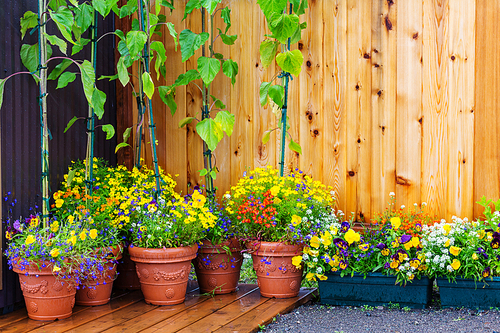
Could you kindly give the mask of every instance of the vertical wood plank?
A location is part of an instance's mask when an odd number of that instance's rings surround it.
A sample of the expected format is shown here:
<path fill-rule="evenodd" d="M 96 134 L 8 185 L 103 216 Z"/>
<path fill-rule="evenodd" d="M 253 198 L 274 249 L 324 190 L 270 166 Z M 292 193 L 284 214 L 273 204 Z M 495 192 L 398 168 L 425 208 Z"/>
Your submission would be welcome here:
<path fill-rule="evenodd" d="M 187 98 L 186 86 L 181 86 L 176 88 L 175 100 L 177 104 L 177 112 L 172 116 L 169 109 L 165 106 L 166 119 L 164 123 L 165 131 L 165 164 L 162 165 L 166 172 L 173 176 L 178 175 L 175 179 L 177 183 L 176 190 L 185 194 L 187 193 L 187 184 L 188 180 L 187 165 L 187 127 L 179 128 L 178 125 L 181 120 L 186 117 L 186 96 Z M 175 46 L 168 32 L 164 31 L 163 35 L 167 58 L 166 85 L 172 85 L 178 76 L 186 71 L 186 65 L 182 63 L 182 59 L 179 46 L 175 51 Z M 184 29 L 185 25 L 180 12 L 184 10 L 180 8 L 176 11 L 173 11 L 171 15 L 169 10 L 165 13 L 167 20 L 174 24 L 177 32 L 179 33 Z M 161 123 L 157 120 L 157 127 Z M 158 103 L 164 104 L 161 100 Z"/>
<path fill-rule="evenodd" d="M 192 187 L 205 185 L 205 179 L 199 175 L 198 171 L 204 168 L 203 157 L 203 143 L 196 131 L 196 121 L 187 125 L 187 182 L 188 190 L 192 191 Z M 201 88 L 203 84 L 201 80 L 197 80 L 190 83 L 186 88 L 186 117 L 195 117 L 201 121 L 202 109 L 203 105 Z M 185 19 L 186 28 L 198 34 L 202 32 L 202 16 L 200 10 L 196 9 Z M 197 68 L 197 60 L 202 54 L 201 48 L 194 53 L 196 54 L 185 62 L 186 71 Z M 184 12 L 184 6 L 180 12 Z M 208 46 L 205 51 L 208 52 Z"/>
<path fill-rule="evenodd" d="M 374 0 L 372 10 L 372 88 L 371 92 L 372 104 L 372 150 L 371 179 L 372 183 L 371 204 L 371 213 L 383 211 L 389 198 L 389 193 L 395 191 L 396 143 L 396 114 L 397 58 L 397 2 Z"/>
<path fill-rule="evenodd" d="M 421 199 L 427 203 L 432 211 L 440 217 L 445 217 L 445 207 L 443 203 L 447 201 L 446 185 L 448 173 L 447 129 L 448 119 L 448 66 L 449 62 L 448 41 L 449 4 L 448 0 L 424 0 L 423 5 L 423 90 L 422 110 L 423 114 L 423 136 L 422 147 L 423 151 L 422 158 L 422 176 Z"/>
<path fill-rule="evenodd" d="M 448 123 L 448 172 L 446 214 L 446 218 L 450 220 L 453 215 L 471 219 L 473 215 L 473 180 L 474 123 L 474 114 L 470 112 L 474 107 L 474 72 L 475 26 L 475 0 L 450 1 L 449 30 L 449 67 L 448 86 L 449 100 Z"/>
<path fill-rule="evenodd" d="M 345 193 L 346 179 L 346 113 L 346 54 L 347 46 L 346 42 L 347 30 L 347 0 L 337 0 L 335 1 L 323 1 L 324 38 L 323 49 L 324 72 L 323 76 L 324 84 L 323 104 L 324 116 L 324 126 L 323 144 L 324 148 L 323 175 L 324 183 L 332 186 L 335 193 L 337 208 L 346 211 L 346 197 Z"/>
<path fill-rule="evenodd" d="M 370 168 L 371 164 L 371 94 L 371 2 L 348 0 L 347 57 L 347 110 L 349 110 L 347 117 L 347 170 L 348 176 L 346 184 L 347 208 L 347 213 L 355 212 L 358 219 L 370 216 L 371 174 Z"/>
<path fill-rule="evenodd" d="M 490 199 L 497 200 L 500 196 L 500 135 L 500 119 L 498 115 L 500 108 L 500 101 L 498 93 L 500 86 L 500 57 L 500 44 L 497 37 L 500 33 L 500 26 L 498 22 L 500 18 L 500 3 L 496 1 L 486 1 L 477 3 L 476 20 L 476 34 L 478 38 L 476 42 L 475 77 L 475 100 L 476 108 L 468 111 L 474 113 L 475 120 L 474 129 L 474 202 L 479 201 L 483 195 Z M 482 213 L 483 209 L 480 205 L 474 204 L 474 216 L 478 218 Z"/>
<path fill-rule="evenodd" d="M 323 118 L 324 114 L 323 101 L 323 28 L 324 24 L 323 19 L 323 7 L 321 3 L 313 1 L 309 3 L 309 9 L 306 13 L 307 23 L 307 29 L 303 32 L 302 39 L 304 47 L 302 51 L 304 58 L 304 64 L 300 77 L 301 92 L 300 123 L 300 143 L 302 150 L 302 154 L 299 168 L 315 179 L 321 179 L 323 171 L 323 159 L 317 156 L 324 156 L 323 151 L 323 136 L 325 135 L 323 127 Z"/>
<path fill-rule="evenodd" d="M 234 130 L 231 139 L 231 184 L 236 184 L 238 180 L 248 168 L 253 168 L 253 163 L 254 159 L 253 155 L 254 147 L 251 147 L 253 140 L 253 114 L 256 89 L 255 74 L 255 64 L 259 61 L 255 57 L 255 53 L 251 51 L 254 38 L 252 33 L 247 33 L 249 27 L 253 27 L 254 3 L 249 0 L 234 1 L 230 3 L 235 4 L 232 14 L 232 19 L 234 31 L 239 37 L 231 48 L 231 57 L 235 59 L 239 58 L 239 77 L 235 83 L 231 101 L 231 109 L 237 116 Z"/>
<path fill-rule="evenodd" d="M 408 205 L 415 203 L 420 203 L 421 171 L 421 160 L 422 156 L 421 143 L 421 127 L 422 87 L 422 1 L 417 0 L 399 2 L 397 12 L 398 31 L 397 56 L 397 103 L 396 126 L 396 198 L 398 203 Z"/>

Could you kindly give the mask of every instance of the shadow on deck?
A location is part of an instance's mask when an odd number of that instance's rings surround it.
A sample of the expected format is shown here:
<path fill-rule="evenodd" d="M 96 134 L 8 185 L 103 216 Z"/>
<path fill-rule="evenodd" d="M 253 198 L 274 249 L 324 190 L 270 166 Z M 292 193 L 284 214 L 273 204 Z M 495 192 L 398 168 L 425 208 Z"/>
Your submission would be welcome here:
<path fill-rule="evenodd" d="M 188 286 L 188 293 L 183 304 L 171 306 L 158 306 L 145 304 L 141 291 L 116 291 L 110 303 L 101 306 L 91 307 L 75 306 L 72 316 L 67 319 L 50 322 L 35 321 L 27 318 L 26 310 L 22 309 L 0 317 L 0 332 L 197 332 L 253 332 L 259 330 L 259 325 L 264 325 L 270 322 L 278 314 L 286 313 L 310 300 L 317 291 L 313 289 L 302 288 L 298 296 L 290 299 L 278 299 L 261 297 L 257 285 L 241 284 L 235 293 L 224 295 L 208 296 L 199 294 L 195 281 Z"/>

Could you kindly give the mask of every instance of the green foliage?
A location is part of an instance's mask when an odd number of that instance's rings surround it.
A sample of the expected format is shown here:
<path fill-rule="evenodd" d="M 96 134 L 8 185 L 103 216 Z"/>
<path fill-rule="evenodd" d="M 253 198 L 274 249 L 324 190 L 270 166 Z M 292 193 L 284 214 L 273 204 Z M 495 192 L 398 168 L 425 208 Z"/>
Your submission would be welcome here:
<path fill-rule="evenodd" d="M 173 90 L 168 87 L 164 86 L 160 86 L 158 87 L 159 91 L 159 94 L 162 101 L 168 106 L 170 110 L 172 115 L 174 115 L 175 114 L 177 109 L 177 105 L 175 101 L 174 90 Z"/>
<path fill-rule="evenodd" d="M 223 72 L 227 77 L 231 79 L 231 83 L 233 86 L 236 80 L 236 76 L 238 73 L 238 64 L 234 61 L 230 59 L 229 59 L 225 61 L 224 62 L 222 66 L 223 70 Z"/>
<path fill-rule="evenodd" d="M 210 85 L 210 84 L 214 79 L 217 74 L 220 70 L 220 61 L 213 58 L 202 57 L 198 58 L 198 67 L 197 69 L 205 85 Z"/>
<path fill-rule="evenodd" d="M 206 118 L 196 124 L 196 130 L 199 135 L 206 144 L 211 151 L 215 150 L 218 143 L 222 140 L 223 136 L 223 130 L 220 124 L 211 118 Z"/>
<path fill-rule="evenodd" d="M 76 74 L 71 72 L 64 72 L 59 78 L 58 83 L 56 89 L 58 89 L 66 87 L 69 83 L 74 81 L 76 78 Z"/>
<path fill-rule="evenodd" d="M 38 15 L 30 11 L 26 11 L 28 12 L 25 12 L 22 18 L 20 19 L 21 31 L 22 36 L 21 39 L 24 39 L 24 37 L 28 29 L 30 29 L 36 27 L 38 23 Z"/>
<path fill-rule="evenodd" d="M 69 129 L 78 119 L 75 115 L 68 123 L 64 131 L 65 134 Z"/>
<path fill-rule="evenodd" d="M 61 39 L 56 36 L 52 35 L 45 34 L 47 39 L 49 43 L 55 46 L 58 46 L 59 50 L 65 55 L 66 55 L 67 49 L 67 44 Z"/>
<path fill-rule="evenodd" d="M 106 125 L 102 125 L 102 129 L 106 134 L 106 140 L 107 140 L 111 139 L 114 135 L 115 134 L 115 130 L 113 126 L 114 125 L 108 124 L 104 124 Z"/>
<path fill-rule="evenodd" d="M 4 89 L 5 84 L 6 80 L 7 79 L 0 79 L 0 109 L 1 109 L 3 101 Z"/>
<path fill-rule="evenodd" d="M 142 78 L 144 93 L 151 99 L 153 95 L 154 91 L 154 83 L 153 83 L 149 73 L 148 72 L 144 72 L 142 76 Z"/>
<path fill-rule="evenodd" d="M 270 66 L 275 58 L 277 53 L 279 49 L 280 44 L 279 41 L 268 40 L 264 40 L 261 44 L 259 49 L 261 62 L 265 69 L 266 68 Z"/>
<path fill-rule="evenodd" d="M 281 107 L 283 106 L 283 102 L 285 91 L 283 86 L 279 85 L 274 85 L 269 87 L 268 92 L 268 97 L 272 99 L 274 103 Z"/>
<path fill-rule="evenodd" d="M 276 60 L 277 64 L 281 67 L 283 71 L 291 73 L 293 75 L 297 76 L 300 74 L 301 68 L 303 61 L 303 57 L 302 53 L 298 50 L 294 50 L 292 51 L 288 51 L 281 53 L 276 56 Z"/>
<path fill-rule="evenodd" d="M 133 58 L 138 56 L 138 55 L 143 49 L 148 39 L 148 38 L 145 32 L 141 31 L 131 31 L 127 33 L 126 40 L 126 45 L 130 54 Z"/>
<path fill-rule="evenodd" d="M 210 37 L 209 33 L 205 32 L 201 33 L 202 34 L 197 34 L 188 29 L 184 29 L 179 35 L 179 41 L 181 48 L 182 62 L 184 62 L 194 55 L 194 52 L 200 48 Z"/>

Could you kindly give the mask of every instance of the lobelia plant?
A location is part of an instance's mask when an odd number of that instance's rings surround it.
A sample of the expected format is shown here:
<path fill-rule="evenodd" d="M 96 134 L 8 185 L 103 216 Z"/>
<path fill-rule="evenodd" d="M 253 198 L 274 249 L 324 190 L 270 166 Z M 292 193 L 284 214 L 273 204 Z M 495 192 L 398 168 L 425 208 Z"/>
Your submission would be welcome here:
<path fill-rule="evenodd" d="M 277 115 L 280 126 L 265 132 L 262 140 L 265 145 L 269 141 L 271 132 L 280 129 L 281 133 L 280 176 L 284 175 L 286 133 L 290 127 L 287 114 L 288 106 L 288 85 L 293 76 L 299 76 L 303 62 L 303 55 L 298 49 L 290 50 L 292 44 L 297 43 L 301 38 L 301 31 L 306 28 L 306 22 L 300 23 L 299 16 L 305 13 L 308 4 L 307 0 L 258 0 L 257 2 L 265 16 L 271 34 L 266 36 L 267 38 L 261 42 L 260 51 L 261 62 L 265 68 L 269 67 L 274 61 L 281 68 L 281 72 L 275 75 L 270 82 L 262 82 L 259 93 L 261 105 L 264 106 L 269 103 Z M 290 134 L 290 140 L 288 148 L 300 154 L 302 149 L 299 144 L 293 141 Z M 283 79 L 282 84 L 272 84 L 278 77 Z M 290 13 L 285 13 L 288 6 Z"/>
<path fill-rule="evenodd" d="M 41 135 L 42 189 L 42 214 L 43 222 L 46 228 L 49 209 L 49 148 L 48 144 L 49 134 L 47 119 L 48 114 L 46 98 L 47 94 L 47 80 L 58 80 L 57 89 L 65 87 L 76 79 L 76 73 L 80 74 L 84 92 L 90 108 L 101 119 L 104 112 L 104 104 L 107 96 L 96 87 L 94 67 L 88 60 L 75 60 L 67 56 L 69 42 L 72 46 L 71 55 L 78 54 L 90 40 L 82 37 L 85 32 L 95 23 L 94 7 L 86 3 L 80 4 L 75 0 L 38 0 L 38 15 L 28 10 L 20 20 L 22 38 L 24 38 L 28 30 L 32 29 L 30 33 L 38 31 L 38 42 L 32 45 L 28 44 L 22 45 L 20 54 L 23 65 L 29 70 L 14 73 L 5 78 L 0 80 L 0 109 L 2 102 L 5 83 L 8 79 L 20 74 L 31 74 L 39 86 L 40 119 L 42 124 Z M 109 6 L 105 0 L 94 0 L 92 5 L 105 12 Z M 47 26 L 48 22 L 54 22 L 58 32 L 63 38 L 47 33 Z M 62 60 L 48 75 L 48 64 L 55 60 Z M 115 131 L 111 125 L 103 125 L 102 129 L 109 135 Z M 64 56 L 52 56 L 52 46 L 56 46 Z M 64 71 L 72 64 L 77 65 L 78 73 Z M 95 28 L 93 34 L 95 38 Z M 73 123 L 76 119 L 69 122 Z"/>
<path fill-rule="evenodd" d="M 177 107 L 174 100 L 175 88 L 193 82 L 202 93 L 202 105 L 201 120 L 194 117 L 187 117 L 178 124 L 181 128 L 197 119 L 196 131 L 203 141 L 204 168 L 200 172 L 200 176 L 205 176 L 207 196 L 213 201 L 216 193 L 212 182 L 216 177 L 216 167 L 212 165 L 212 153 L 224 136 L 224 131 L 229 137 L 232 133 L 236 117 L 224 108 L 227 108 L 222 101 L 211 94 L 211 84 L 222 68 L 222 73 L 230 79 L 233 86 L 235 82 L 235 78 L 238 73 L 238 64 L 215 50 L 215 42 L 219 37 L 225 45 L 233 45 L 238 35 L 227 35 L 228 30 L 231 26 L 230 11 L 229 7 L 220 7 L 221 0 L 190 0 L 186 5 L 183 20 L 196 9 L 200 9 L 202 14 L 202 32 L 198 34 L 188 29 L 184 29 L 179 35 L 179 40 L 183 63 L 193 56 L 196 50 L 202 48 L 202 56 L 197 59 L 197 69 L 190 70 L 180 75 L 172 86 L 162 87 L 161 96 L 174 114 Z M 224 31 L 214 26 L 215 16 L 219 13 L 225 24 Z M 199 79 L 203 82 L 201 87 L 192 81 Z M 208 20 L 209 32 L 205 29 L 205 20 Z M 218 111 L 214 117 L 210 116 Z M 206 49 L 208 44 L 208 55 Z"/>

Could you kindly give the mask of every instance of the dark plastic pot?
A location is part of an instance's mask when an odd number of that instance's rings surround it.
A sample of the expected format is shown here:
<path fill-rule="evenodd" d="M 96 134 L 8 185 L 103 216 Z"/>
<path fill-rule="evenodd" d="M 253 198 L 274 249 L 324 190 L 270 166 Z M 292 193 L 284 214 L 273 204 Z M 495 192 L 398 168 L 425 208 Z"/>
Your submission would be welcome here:
<path fill-rule="evenodd" d="M 452 307 L 462 307 L 483 309 L 500 308 L 500 277 L 493 277 L 493 280 L 488 279 L 486 282 L 478 281 L 477 282 L 471 279 L 456 278 L 456 282 L 449 282 L 447 278 L 438 278 L 436 279 L 441 299 L 441 306 L 445 308 Z"/>
<path fill-rule="evenodd" d="M 325 275 L 329 278 L 324 281 L 319 281 L 319 291 L 322 304 L 327 304 L 341 306 L 360 306 L 364 305 L 377 306 L 385 306 L 390 303 L 397 304 L 401 307 L 406 307 L 422 309 L 429 305 L 431 300 L 432 286 L 432 280 L 427 278 L 417 279 L 407 283 L 406 286 L 396 285 L 396 278 L 393 276 L 388 276 L 378 273 L 370 273 L 366 276 L 357 274 L 341 277 L 339 273 L 330 273 Z"/>

